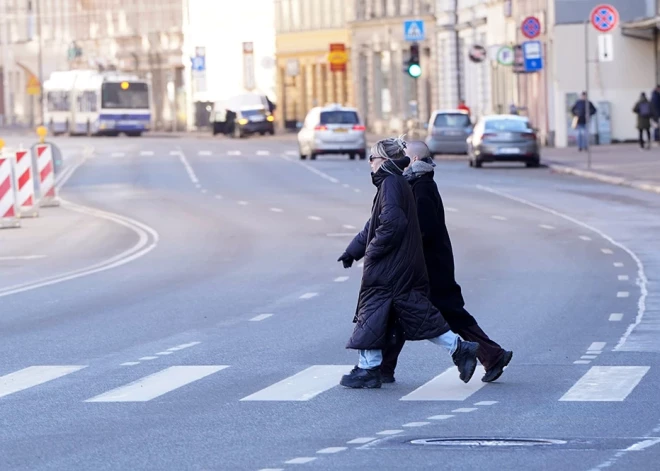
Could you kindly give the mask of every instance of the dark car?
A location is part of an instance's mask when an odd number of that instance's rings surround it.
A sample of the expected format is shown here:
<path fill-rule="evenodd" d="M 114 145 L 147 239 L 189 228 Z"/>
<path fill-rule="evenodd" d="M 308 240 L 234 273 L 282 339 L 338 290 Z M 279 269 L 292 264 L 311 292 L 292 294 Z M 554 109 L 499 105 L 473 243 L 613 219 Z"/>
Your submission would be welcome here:
<path fill-rule="evenodd" d="M 219 101 L 214 104 L 211 120 L 213 135 L 222 134 L 229 135 L 238 138 L 257 133 L 263 135 L 267 133 L 273 135 L 275 132 L 273 112 L 276 106 L 265 96 L 256 94 L 244 94 L 235 96 L 223 101 Z"/>
<path fill-rule="evenodd" d="M 249 135 L 258 133 L 262 135 L 268 134 L 273 135 L 275 131 L 274 128 L 274 118 L 266 108 L 245 108 L 237 111 L 232 132 L 232 136 L 238 138 Z"/>
<path fill-rule="evenodd" d="M 528 167 L 538 167 L 540 163 L 540 147 L 536 133 L 527 117 L 514 115 L 493 115 L 480 118 L 474 128 L 472 134 L 466 139 L 470 166 L 480 168 L 484 162 L 523 162 Z"/>

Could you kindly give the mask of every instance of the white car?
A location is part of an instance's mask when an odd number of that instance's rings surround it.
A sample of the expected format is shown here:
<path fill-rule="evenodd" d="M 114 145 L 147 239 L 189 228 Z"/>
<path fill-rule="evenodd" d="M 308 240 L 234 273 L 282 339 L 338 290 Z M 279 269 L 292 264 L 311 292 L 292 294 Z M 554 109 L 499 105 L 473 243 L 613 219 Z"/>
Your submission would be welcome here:
<path fill-rule="evenodd" d="M 304 160 L 308 157 L 313 160 L 320 154 L 348 154 L 353 161 L 358 155 L 361 160 L 366 159 L 366 130 L 360 119 L 357 109 L 345 107 L 338 105 L 329 105 L 322 107 L 316 107 L 310 110 L 298 135 L 300 158 Z"/>

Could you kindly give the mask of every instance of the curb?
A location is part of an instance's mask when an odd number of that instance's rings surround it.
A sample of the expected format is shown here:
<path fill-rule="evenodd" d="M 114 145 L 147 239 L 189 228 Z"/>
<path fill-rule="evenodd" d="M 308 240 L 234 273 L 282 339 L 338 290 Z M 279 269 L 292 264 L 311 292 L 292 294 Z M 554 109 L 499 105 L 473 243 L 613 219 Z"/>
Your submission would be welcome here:
<path fill-rule="evenodd" d="M 660 185 L 648 182 L 636 180 L 631 180 L 621 177 L 617 177 L 601 173 L 574 168 L 569 166 L 552 163 L 548 163 L 548 168 L 555 173 L 568 174 L 609 184 L 628 187 L 653 193 L 660 194 Z"/>

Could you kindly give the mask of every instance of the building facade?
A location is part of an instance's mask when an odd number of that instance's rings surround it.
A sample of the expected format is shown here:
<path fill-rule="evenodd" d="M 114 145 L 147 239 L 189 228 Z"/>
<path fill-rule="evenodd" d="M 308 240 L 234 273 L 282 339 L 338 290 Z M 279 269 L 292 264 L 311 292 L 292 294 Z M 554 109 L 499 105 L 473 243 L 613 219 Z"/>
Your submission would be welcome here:
<path fill-rule="evenodd" d="M 278 104 L 276 115 L 276 122 L 280 128 L 296 129 L 304 120 L 307 113 L 311 108 L 329 103 L 338 103 L 348 106 L 354 106 L 354 89 L 351 85 L 353 78 L 351 54 L 352 45 L 347 23 L 353 17 L 355 1 L 351 0 L 275 0 L 276 62 L 276 73 Z M 342 44 L 349 58 L 343 71 L 332 71 L 328 58 L 331 44 Z"/>

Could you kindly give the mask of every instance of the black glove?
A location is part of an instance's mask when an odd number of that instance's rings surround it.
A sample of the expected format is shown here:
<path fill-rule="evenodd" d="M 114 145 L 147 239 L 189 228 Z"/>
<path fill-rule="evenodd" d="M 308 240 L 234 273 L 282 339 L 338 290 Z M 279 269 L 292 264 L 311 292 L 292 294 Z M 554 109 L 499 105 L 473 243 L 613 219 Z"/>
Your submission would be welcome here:
<path fill-rule="evenodd" d="M 337 261 L 341 261 L 342 262 L 345 269 L 347 269 L 351 267 L 354 261 L 354 258 L 347 253 L 345 251 L 339 258 Z"/>

